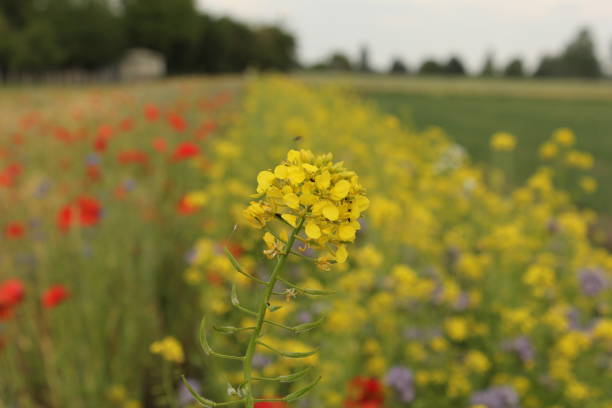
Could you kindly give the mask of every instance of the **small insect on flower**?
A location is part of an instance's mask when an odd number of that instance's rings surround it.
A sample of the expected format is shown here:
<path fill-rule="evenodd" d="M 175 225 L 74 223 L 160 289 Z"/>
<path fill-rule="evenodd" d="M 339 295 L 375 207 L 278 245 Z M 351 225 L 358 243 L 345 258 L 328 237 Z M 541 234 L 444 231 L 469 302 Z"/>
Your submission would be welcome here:
<path fill-rule="evenodd" d="M 299 220 L 303 221 L 305 236 L 298 238 L 311 248 L 320 251 L 316 263 L 321 269 L 327 269 L 330 262 L 344 263 L 349 255 L 345 243 L 354 241 L 360 226 L 359 219 L 370 203 L 355 173 L 344 168 L 343 162 L 333 163 L 331 153 L 316 156 L 309 150 L 289 150 L 287 159 L 273 169 L 260 172 L 257 177 L 257 194 L 252 196 L 260 200 L 251 202 L 243 213 L 248 222 L 256 228 L 264 228 L 272 219 L 279 218 L 292 227 L 296 228 Z M 280 254 L 278 249 L 283 243 L 270 233 L 265 233 L 264 238 L 267 248 L 264 252 L 270 258 Z"/>

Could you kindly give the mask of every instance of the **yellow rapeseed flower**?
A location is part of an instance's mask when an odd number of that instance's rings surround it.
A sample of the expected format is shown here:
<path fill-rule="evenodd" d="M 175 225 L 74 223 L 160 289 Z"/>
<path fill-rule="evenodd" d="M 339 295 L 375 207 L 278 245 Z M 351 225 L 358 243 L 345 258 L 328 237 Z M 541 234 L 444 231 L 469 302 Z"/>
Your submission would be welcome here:
<path fill-rule="evenodd" d="M 303 221 L 305 237 L 301 239 L 309 247 L 323 251 L 315 263 L 325 270 L 331 260 L 341 264 L 347 260 L 348 252 L 344 244 L 355 240 L 357 231 L 362 227 L 358 220 L 370 204 L 355 172 L 344 169 L 343 162 L 333 163 L 331 153 L 316 156 L 309 150 L 290 150 L 287 155 L 287 159 L 273 169 L 261 171 L 257 177 L 257 192 L 254 196 L 259 201 L 252 201 L 243 213 L 248 222 L 256 228 L 263 228 L 273 219 L 279 217 L 294 228 Z M 268 233 L 264 238 L 267 247 L 266 256 L 273 257 L 278 255 L 282 244 Z"/>
<path fill-rule="evenodd" d="M 491 139 L 491 146 L 494 150 L 499 151 L 513 151 L 516 146 L 516 141 L 515 137 L 511 134 L 503 132 L 498 132 L 493 135 Z"/>
<path fill-rule="evenodd" d="M 163 339 L 155 342 L 151 344 L 150 349 L 151 353 L 160 355 L 164 359 L 170 362 L 179 363 L 179 364 L 184 362 L 184 353 L 182 347 L 180 343 L 175 337 L 168 336 Z"/>

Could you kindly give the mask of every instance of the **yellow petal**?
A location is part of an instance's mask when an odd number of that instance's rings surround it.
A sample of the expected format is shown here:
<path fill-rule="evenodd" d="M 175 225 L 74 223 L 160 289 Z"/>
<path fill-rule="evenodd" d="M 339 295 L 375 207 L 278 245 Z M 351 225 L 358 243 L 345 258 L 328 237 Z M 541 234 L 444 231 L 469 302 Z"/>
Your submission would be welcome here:
<path fill-rule="evenodd" d="M 295 215 L 289 214 L 282 214 L 281 218 L 282 217 L 287 223 L 295 228 L 296 226 L 297 228 L 297 218 Z"/>
<path fill-rule="evenodd" d="M 356 231 L 354 227 L 353 226 L 349 224 L 344 224 L 346 225 L 341 225 L 338 230 L 338 235 L 342 241 L 352 241 L 355 239 L 355 235 Z"/>
<path fill-rule="evenodd" d="M 320 238 L 321 234 L 321 230 L 317 224 L 311 221 L 307 223 L 305 227 L 305 231 L 307 236 L 312 239 L 316 239 Z"/>
<path fill-rule="evenodd" d="M 276 242 L 276 238 L 269 232 L 266 232 L 263 237 L 263 240 L 268 248 L 272 248 L 274 247 Z"/>
<path fill-rule="evenodd" d="M 266 170 L 267 171 L 262 171 L 258 174 L 257 179 L 258 183 L 257 192 L 259 193 L 263 193 L 267 191 L 267 190 L 271 185 L 275 179 L 275 175 L 271 172 Z"/>
<path fill-rule="evenodd" d="M 342 246 L 339 246 L 336 252 L 335 257 L 336 262 L 340 263 L 344 263 L 348 257 L 348 252 L 345 246 L 341 245 Z"/>
<path fill-rule="evenodd" d="M 284 179 L 286 178 L 288 174 L 288 170 L 287 166 L 281 165 L 279 165 L 275 167 L 274 173 L 276 177 L 280 179 Z"/>
<path fill-rule="evenodd" d="M 324 171 L 323 173 L 315 177 L 316 186 L 321 190 L 325 190 L 329 188 L 331 179 L 331 177 L 328 171 Z"/>
<path fill-rule="evenodd" d="M 283 199 L 284 203 L 289 207 L 293 209 L 295 209 L 299 208 L 299 205 L 300 201 L 298 197 L 295 193 L 284 194 Z"/>
<path fill-rule="evenodd" d="M 311 164 L 305 163 L 301 165 L 307 172 L 312 173 L 316 172 L 318 169 L 318 167 Z"/>
<path fill-rule="evenodd" d="M 329 204 L 322 209 L 322 213 L 328 220 L 333 221 L 337 220 L 339 216 L 339 211 L 337 207 L 332 204 Z"/>
<path fill-rule="evenodd" d="M 298 163 L 300 160 L 301 155 L 299 151 L 294 150 L 290 150 L 287 155 L 287 160 L 290 162 Z"/>
<path fill-rule="evenodd" d="M 301 183 L 305 178 L 305 174 L 303 169 L 295 166 L 291 166 L 288 170 L 288 177 L 290 182 L 294 185 Z"/>
<path fill-rule="evenodd" d="M 368 208 L 370 203 L 368 198 L 362 195 L 360 195 L 356 197 L 356 201 L 355 201 L 360 210 L 360 211 L 364 211 Z"/>
<path fill-rule="evenodd" d="M 346 180 L 339 180 L 332 189 L 331 192 L 331 198 L 337 201 L 344 199 L 348 194 L 351 186 L 350 182 Z"/>

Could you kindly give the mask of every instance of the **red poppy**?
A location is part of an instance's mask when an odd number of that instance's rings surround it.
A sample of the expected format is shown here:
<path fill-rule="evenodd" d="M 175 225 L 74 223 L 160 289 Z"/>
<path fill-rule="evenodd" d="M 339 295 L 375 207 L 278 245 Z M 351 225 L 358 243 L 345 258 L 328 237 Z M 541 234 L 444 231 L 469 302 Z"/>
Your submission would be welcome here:
<path fill-rule="evenodd" d="M 18 239 L 22 237 L 25 233 L 25 229 L 24 225 L 18 222 L 12 222 L 8 224 L 7 225 L 5 229 L 5 236 L 10 239 Z"/>
<path fill-rule="evenodd" d="M 10 279 L 3 282 L 0 286 L 0 308 L 10 308 L 15 306 L 22 302 L 25 296 L 25 291 L 24 286 L 21 280 L 17 279 Z"/>
<path fill-rule="evenodd" d="M 200 208 L 201 207 L 190 204 L 188 198 L 187 200 L 187 196 L 183 196 L 177 204 L 176 211 L 181 214 L 186 215 L 192 214 L 196 212 L 200 209 Z"/>
<path fill-rule="evenodd" d="M 167 116 L 167 120 L 171 127 L 178 132 L 182 132 L 186 129 L 187 125 L 184 119 L 179 115 L 175 113 L 172 113 Z"/>
<path fill-rule="evenodd" d="M 58 306 L 70 297 L 70 293 L 64 286 L 60 285 L 53 285 L 43 294 L 42 299 L 42 303 L 45 308 L 53 308 Z"/>
<path fill-rule="evenodd" d="M 156 137 L 153 141 L 152 143 L 153 147 L 157 152 L 162 153 L 166 151 L 167 149 L 167 142 L 164 138 L 160 137 Z"/>
<path fill-rule="evenodd" d="M 92 165 L 88 166 L 86 171 L 88 179 L 93 182 L 100 180 L 101 176 L 101 171 L 99 166 L 95 165 Z"/>
<path fill-rule="evenodd" d="M 95 151 L 100 152 L 100 153 L 105 151 L 107 147 L 108 143 L 107 138 L 105 137 L 97 137 L 95 138 L 93 146 Z"/>
<path fill-rule="evenodd" d="M 13 163 L 4 168 L 4 170 L 0 172 L 0 186 L 4 186 L 8 187 L 12 186 L 15 182 L 17 177 L 21 174 L 23 169 L 21 165 L 17 163 Z"/>
<path fill-rule="evenodd" d="M 181 160 L 191 158 L 197 156 L 199 153 L 199 148 L 196 144 L 189 142 L 183 142 L 178 145 L 175 149 L 173 155 L 173 159 L 177 160 Z"/>
<path fill-rule="evenodd" d="M 120 122 L 119 127 L 122 131 L 128 132 L 132 130 L 133 128 L 133 120 L 129 118 L 126 118 Z"/>
<path fill-rule="evenodd" d="M 121 163 L 127 164 L 132 163 L 139 163 L 143 164 L 147 162 L 149 158 L 147 153 L 135 149 L 133 150 L 127 150 L 122 152 L 117 155 L 117 160 Z"/>
<path fill-rule="evenodd" d="M 156 121 L 159 117 L 159 110 L 155 105 L 149 104 L 145 106 L 144 113 L 147 120 L 152 121 Z"/>
<path fill-rule="evenodd" d="M 57 218 L 57 223 L 59 228 L 64 231 L 77 223 L 81 226 L 92 226 L 98 223 L 101 215 L 101 205 L 97 199 L 87 196 L 83 196 L 78 198 L 73 202 L 62 207 L 58 213 Z"/>
<path fill-rule="evenodd" d="M 382 408 L 384 400 L 384 391 L 383 386 L 376 378 L 360 377 L 356 377 L 349 383 L 349 396 L 345 402 L 345 408 Z"/>
<path fill-rule="evenodd" d="M 283 402 L 279 401 L 271 401 L 269 402 L 259 402 L 255 403 L 254 407 L 257 408 L 288 408 L 288 405 Z"/>

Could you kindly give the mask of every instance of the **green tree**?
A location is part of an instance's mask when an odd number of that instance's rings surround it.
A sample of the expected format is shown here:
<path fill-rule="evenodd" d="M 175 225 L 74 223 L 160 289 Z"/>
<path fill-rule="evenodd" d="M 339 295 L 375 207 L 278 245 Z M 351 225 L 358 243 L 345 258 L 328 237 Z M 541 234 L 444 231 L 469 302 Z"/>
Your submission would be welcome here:
<path fill-rule="evenodd" d="M 119 16 L 115 14 L 108 3 L 102 0 L 54 0 L 49 3 L 48 8 L 42 17 L 52 25 L 54 33 L 61 46 L 63 54 L 62 66 L 92 69 L 109 65 L 120 57 L 126 46 L 122 21 Z"/>
<path fill-rule="evenodd" d="M 439 75 L 444 73 L 444 67 L 440 63 L 435 60 L 431 59 L 426 59 L 421 65 L 418 72 L 422 75 Z"/>
<path fill-rule="evenodd" d="M 168 69 L 172 72 L 183 72 L 192 70 L 196 62 L 201 36 L 201 20 L 192 0 L 122 0 L 128 41 L 131 47 L 147 47 L 161 52 L 167 59 Z"/>
<path fill-rule="evenodd" d="M 408 74 L 409 70 L 407 66 L 400 58 L 397 57 L 392 60 L 391 65 L 389 69 L 389 73 L 394 74 Z"/>
<path fill-rule="evenodd" d="M 576 38 L 569 43 L 565 49 L 561 57 L 563 64 L 563 73 L 568 76 L 594 78 L 601 76 L 601 68 L 595 52 L 595 45 L 589 30 L 585 28 L 580 30 Z"/>
<path fill-rule="evenodd" d="M 329 69 L 343 71 L 348 71 L 352 70 L 352 65 L 349 58 L 344 54 L 340 52 L 334 52 L 329 59 L 328 65 Z"/>
<path fill-rule="evenodd" d="M 525 75 L 523 63 L 520 58 L 513 58 L 508 64 L 505 68 L 503 74 L 507 77 L 522 77 Z"/>
<path fill-rule="evenodd" d="M 444 73 L 447 75 L 458 76 L 462 76 L 466 74 L 465 68 L 459 57 L 452 56 L 444 67 Z"/>
<path fill-rule="evenodd" d="M 278 27 L 272 26 L 265 26 L 254 31 L 254 54 L 253 58 L 254 66 L 263 70 L 273 69 L 277 70 L 286 71 L 296 66 L 295 47 L 295 41 L 293 37 Z"/>
<path fill-rule="evenodd" d="M 480 72 L 480 76 L 485 77 L 492 77 L 496 75 L 497 75 L 497 69 L 495 65 L 494 57 L 493 53 L 488 53 L 485 59 L 485 61 L 482 68 Z"/>

